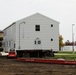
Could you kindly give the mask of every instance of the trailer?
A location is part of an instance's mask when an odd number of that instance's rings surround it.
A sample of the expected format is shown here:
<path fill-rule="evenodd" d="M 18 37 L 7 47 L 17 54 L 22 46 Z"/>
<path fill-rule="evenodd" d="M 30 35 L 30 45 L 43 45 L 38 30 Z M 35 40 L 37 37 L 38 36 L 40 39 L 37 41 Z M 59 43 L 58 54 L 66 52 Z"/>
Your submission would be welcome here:
<path fill-rule="evenodd" d="M 54 56 L 53 52 L 55 51 L 59 51 L 59 22 L 54 20 L 39 13 L 35 13 L 37 14 L 34 14 L 30 16 L 17 21 L 13 23 L 7 27 L 3 30 L 4 34 L 4 51 L 9 52 L 10 49 L 12 49 L 16 50 L 18 57 L 23 57 L 23 56 L 27 57 L 25 56 L 30 57 L 41 57 L 49 55 Z"/>
<path fill-rule="evenodd" d="M 43 63 L 52 64 L 56 64 L 69 65 L 76 65 L 76 60 L 61 60 L 57 59 L 59 60 L 55 59 L 47 59 L 35 58 L 18 58 L 14 60 L 21 62 L 25 62 L 36 63 Z"/>

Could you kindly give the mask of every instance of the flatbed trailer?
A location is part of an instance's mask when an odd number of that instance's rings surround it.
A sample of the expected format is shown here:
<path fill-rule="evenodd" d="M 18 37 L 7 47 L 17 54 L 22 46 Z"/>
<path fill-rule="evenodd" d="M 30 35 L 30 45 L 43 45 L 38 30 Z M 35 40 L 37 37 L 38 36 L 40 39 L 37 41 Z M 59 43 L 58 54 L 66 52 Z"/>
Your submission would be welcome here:
<path fill-rule="evenodd" d="M 76 61 L 74 60 L 63 60 L 53 59 L 49 59 L 37 58 L 16 58 L 16 61 L 25 62 L 40 63 L 46 63 L 53 64 L 57 64 L 70 65 L 76 65 Z"/>

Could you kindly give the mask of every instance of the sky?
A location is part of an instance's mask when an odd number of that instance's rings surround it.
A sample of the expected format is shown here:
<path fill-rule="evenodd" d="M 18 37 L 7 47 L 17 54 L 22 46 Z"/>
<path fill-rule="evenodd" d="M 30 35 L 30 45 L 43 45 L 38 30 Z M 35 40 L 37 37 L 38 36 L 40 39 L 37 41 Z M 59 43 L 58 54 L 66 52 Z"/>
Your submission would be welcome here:
<path fill-rule="evenodd" d="M 74 41 L 76 41 L 76 0 L 0 0 L 0 30 L 2 30 L 14 22 L 21 19 L 31 15 L 37 13 L 37 12 L 42 14 L 59 22 L 60 22 L 59 27 L 59 34 L 63 36 L 63 40 L 64 42 L 68 40 L 71 41 L 72 41 L 72 29 L 73 27 Z M 74 26 L 71 25 L 75 24 L 74 25 Z"/>

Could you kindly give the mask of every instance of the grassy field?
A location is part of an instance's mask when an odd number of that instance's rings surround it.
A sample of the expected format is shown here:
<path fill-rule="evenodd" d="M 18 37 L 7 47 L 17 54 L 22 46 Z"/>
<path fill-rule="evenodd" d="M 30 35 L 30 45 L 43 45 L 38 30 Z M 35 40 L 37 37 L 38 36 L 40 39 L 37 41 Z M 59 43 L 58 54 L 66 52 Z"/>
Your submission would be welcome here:
<path fill-rule="evenodd" d="M 76 52 L 72 53 L 73 52 L 57 52 L 56 54 L 55 52 L 55 57 L 56 59 L 61 58 L 68 60 L 76 60 Z"/>

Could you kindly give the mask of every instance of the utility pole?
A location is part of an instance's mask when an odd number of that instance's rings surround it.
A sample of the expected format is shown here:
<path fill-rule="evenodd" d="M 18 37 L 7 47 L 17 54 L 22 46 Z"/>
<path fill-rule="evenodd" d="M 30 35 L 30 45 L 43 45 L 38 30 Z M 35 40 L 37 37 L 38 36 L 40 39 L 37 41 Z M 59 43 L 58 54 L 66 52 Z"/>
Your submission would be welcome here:
<path fill-rule="evenodd" d="M 74 38 L 73 27 L 75 24 L 72 24 L 72 53 L 74 53 Z"/>

